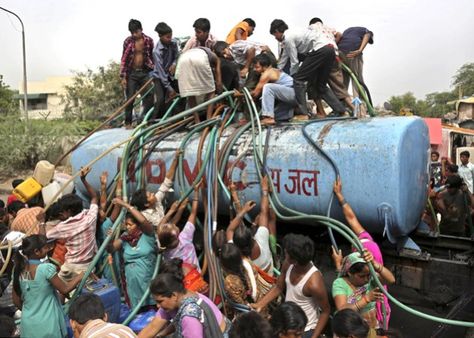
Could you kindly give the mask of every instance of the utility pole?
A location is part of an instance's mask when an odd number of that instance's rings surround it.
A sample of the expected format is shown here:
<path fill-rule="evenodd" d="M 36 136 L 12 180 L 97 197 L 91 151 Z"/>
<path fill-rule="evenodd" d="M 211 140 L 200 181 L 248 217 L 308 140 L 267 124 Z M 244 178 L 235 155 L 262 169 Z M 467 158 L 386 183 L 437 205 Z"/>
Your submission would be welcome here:
<path fill-rule="evenodd" d="M 0 7 L 0 9 L 13 15 L 19 20 L 22 28 L 22 43 L 23 65 L 23 82 L 24 100 L 23 104 L 24 108 L 24 115 L 27 126 L 28 126 L 28 108 L 27 87 L 27 83 L 26 62 L 26 55 L 25 34 L 24 25 L 20 17 L 15 13 L 9 10 L 2 7 Z"/>

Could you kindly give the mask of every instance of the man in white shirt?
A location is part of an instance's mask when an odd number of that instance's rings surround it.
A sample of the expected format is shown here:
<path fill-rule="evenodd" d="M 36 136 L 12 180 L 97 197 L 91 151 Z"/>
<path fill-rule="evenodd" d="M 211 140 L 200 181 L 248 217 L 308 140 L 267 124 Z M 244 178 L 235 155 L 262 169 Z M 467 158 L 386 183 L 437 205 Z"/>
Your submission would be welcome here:
<path fill-rule="evenodd" d="M 279 69 L 283 69 L 288 61 L 290 62 L 290 74 L 294 79 L 294 87 L 296 100 L 302 114 L 308 115 L 309 113 L 306 102 L 306 82 L 310 82 L 315 90 L 318 97 L 324 99 L 331 107 L 336 115 L 340 115 L 345 112 L 345 108 L 334 95 L 327 85 L 330 72 L 336 60 L 335 48 L 334 44 L 319 27 L 311 27 L 301 31 L 292 32 L 288 30 L 288 25 L 282 20 L 276 19 L 271 22 L 270 31 L 277 41 L 281 42 L 282 51 L 278 65 Z"/>
<path fill-rule="evenodd" d="M 474 190 L 473 191 L 474 175 L 474 166 L 473 164 L 469 162 L 470 155 L 469 151 L 462 151 L 460 154 L 461 165 L 459 166 L 458 171 L 459 174 L 468 188 L 470 193 L 472 194 Z"/>

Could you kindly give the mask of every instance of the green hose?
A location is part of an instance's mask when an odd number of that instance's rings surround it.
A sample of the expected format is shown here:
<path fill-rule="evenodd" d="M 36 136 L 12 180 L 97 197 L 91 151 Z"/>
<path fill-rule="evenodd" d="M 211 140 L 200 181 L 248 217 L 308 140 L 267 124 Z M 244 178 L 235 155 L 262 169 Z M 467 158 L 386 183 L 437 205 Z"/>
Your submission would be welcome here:
<path fill-rule="evenodd" d="M 338 221 L 329 217 L 313 215 L 307 215 L 284 206 L 279 200 L 277 194 L 272 193 L 271 196 L 270 202 L 277 216 L 285 220 L 293 221 L 300 220 L 313 220 L 319 222 L 336 231 L 339 233 L 360 252 L 362 252 L 363 248 L 362 244 L 350 228 Z M 474 322 L 470 322 L 454 320 L 433 316 L 411 308 L 402 303 L 395 298 L 384 288 L 375 271 L 372 264 L 368 264 L 372 277 L 380 289 L 387 297 L 391 301 L 402 309 L 412 314 L 422 318 L 445 324 L 469 327 L 474 327 Z M 296 216 L 288 216 L 281 214 L 275 206 L 276 204 L 291 214 L 296 214 Z M 258 152 L 254 150 L 255 164 L 258 167 L 262 160 L 257 158 Z M 254 149 L 256 146 L 254 131 L 253 135 L 254 141 Z"/>

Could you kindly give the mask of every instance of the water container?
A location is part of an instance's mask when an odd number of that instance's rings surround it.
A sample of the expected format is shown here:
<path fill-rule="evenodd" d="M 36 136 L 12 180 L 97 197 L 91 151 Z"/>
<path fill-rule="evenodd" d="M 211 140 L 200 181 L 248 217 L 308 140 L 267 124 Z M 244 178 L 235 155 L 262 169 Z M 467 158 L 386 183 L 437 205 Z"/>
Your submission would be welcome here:
<path fill-rule="evenodd" d="M 84 287 L 82 291 L 84 293 L 93 293 L 99 296 L 101 299 L 105 309 L 108 315 L 108 321 L 114 323 L 119 322 L 120 312 L 120 293 L 117 287 L 105 279 L 99 279 L 98 281 L 88 282 Z"/>
<path fill-rule="evenodd" d="M 138 334 L 141 331 L 155 318 L 156 312 L 155 310 L 148 310 L 150 311 L 144 312 L 136 316 L 134 320 L 130 322 L 129 326 L 134 332 Z"/>
<path fill-rule="evenodd" d="M 42 188 L 41 184 L 36 181 L 33 177 L 29 177 L 31 178 L 28 178 L 14 189 L 12 193 L 22 202 L 25 203 L 35 196 L 39 193 L 40 193 Z"/>
<path fill-rule="evenodd" d="M 340 121 L 320 120 L 309 125 L 306 130 L 311 138 L 335 161 L 342 179 L 344 196 L 365 228 L 372 233 L 386 233 L 393 238 L 403 238 L 417 228 L 426 203 L 428 176 L 429 133 L 426 124 L 420 117 L 382 117 Z M 276 193 L 283 205 L 308 214 L 326 215 L 330 204 L 336 172 L 331 163 L 307 142 L 302 133 L 303 125 L 290 123 L 272 127 L 271 130 L 263 128 L 263 136 L 256 139 L 264 143 L 268 133 L 268 149 L 266 159 L 266 166 L 270 173 Z M 258 173 L 252 151 L 243 157 L 239 157 L 248 142 L 252 142 L 252 134 L 250 130 L 240 136 L 231 149 L 229 157 L 222 168 L 224 182 L 229 184 L 230 173 L 242 200 L 256 200 L 258 209 L 261 192 Z M 151 153 L 144 165 L 148 191 L 155 192 L 163 182 L 174 157 L 175 152 L 188 132 L 176 132 L 168 136 Z M 71 155 L 71 164 L 74 173 L 115 144 L 130 137 L 133 131 L 119 128 L 99 131 L 79 146 Z M 100 176 L 103 171 L 108 171 L 110 177 L 114 177 L 122 161 L 124 144 L 97 162 L 88 176 L 88 180 L 97 191 L 100 187 Z M 196 165 L 200 135 L 194 135 L 185 146 L 182 165 L 186 185 L 193 181 L 199 169 Z M 332 218 L 345 220 L 339 203 L 333 201 L 330 213 Z M 220 188 L 219 195 L 219 211 L 228 212 L 228 198 Z M 232 136 L 236 126 L 228 126 L 220 139 L 221 147 Z M 175 180 L 174 193 L 170 193 L 170 200 L 179 198 L 179 180 Z M 138 181 L 138 177 L 131 177 L 127 180 L 131 192 Z M 86 190 L 77 178 L 77 189 L 85 195 Z M 231 174 L 228 169 L 231 165 L 234 169 Z M 208 148 L 205 144 L 202 157 Z M 303 221 L 312 225 L 313 221 Z"/>
<path fill-rule="evenodd" d="M 71 176 L 67 174 L 63 173 L 56 172 L 54 175 L 53 180 L 59 183 L 62 189 L 65 186 L 66 184 L 71 178 Z M 63 189 L 62 194 L 64 195 L 72 193 L 74 189 L 74 182 L 72 181 Z"/>
<path fill-rule="evenodd" d="M 54 196 L 60 191 L 61 187 L 59 183 L 55 181 L 53 181 L 41 189 L 44 203 L 46 205 L 51 203 Z M 61 193 L 57 195 L 57 196 L 53 202 L 57 201 L 62 195 Z"/>
<path fill-rule="evenodd" d="M 124 304 L 121 304 L 120 307 L 119 323 L 123 323 L 125 320 L 129 315 L 131 311 L 128 305 Z"/>
<path fill-rule="evenodd" d="M 49 162 L 45 160 L 43 160 L 38 162 L 35 168 L 33 176 L 37 182 L 43 186 L 44 186 L 48 185 L 53 177 L 55 168 L 55 166 Z"/>

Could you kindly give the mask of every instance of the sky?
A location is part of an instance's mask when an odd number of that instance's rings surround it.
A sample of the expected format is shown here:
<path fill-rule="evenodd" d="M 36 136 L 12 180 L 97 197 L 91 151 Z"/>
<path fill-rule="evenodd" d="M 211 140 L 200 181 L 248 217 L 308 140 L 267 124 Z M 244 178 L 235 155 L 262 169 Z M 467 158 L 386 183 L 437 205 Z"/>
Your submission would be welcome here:
<path fill-rule="evenodd" d="M 272 19 L 283 19 L 290 28 L 304 28 L 312 17 L 320 17 L 325 24 L 342 32 L 348 27 L 363 26 L 374 32 L 374 44 L 367 46 L 364 52 L 364 77 L 376 105 L 382 103 L 393 95 L 400 95 L 409 91 L 422 100 L 428 93 L 450 90 L 454 73 L 464 64 L 474 61 L 474 0 L 468 0 L 412 0 L 339 0 L 325 1 L 317 0 L 227 1 L 202 1 L 84 0 L 0 0 L 0 6 L 15 12 L 21 17 L 25 25 L 28 81 L 41 81 L 47 77 L 69 75 L 73 71 L 80 71 L 105 65 L 111 60 L 120 61 L 123 41 L 128 35 L 128 22 L 132 17 L 141 21 L 145 33 L 157 41 L 157 34 L 153 31 L 157 23 L 163 21 L 172 27 L 175 36 L 188 36 L 194 33 L 192 24 L 198 17 L 207 17 L 211 23 L 211 33 L 223 40 L 235 24 L 247 17 L 253 18 L 257 25 L 252 40 L 268 44 L 273 50 L 277 51 L 277 41 L 268 33 Z M 0 72 L 4 82 L 14 89 L 18 89 L 22 76 L 21 26 L 16 18 L 0 10 Z"/>

